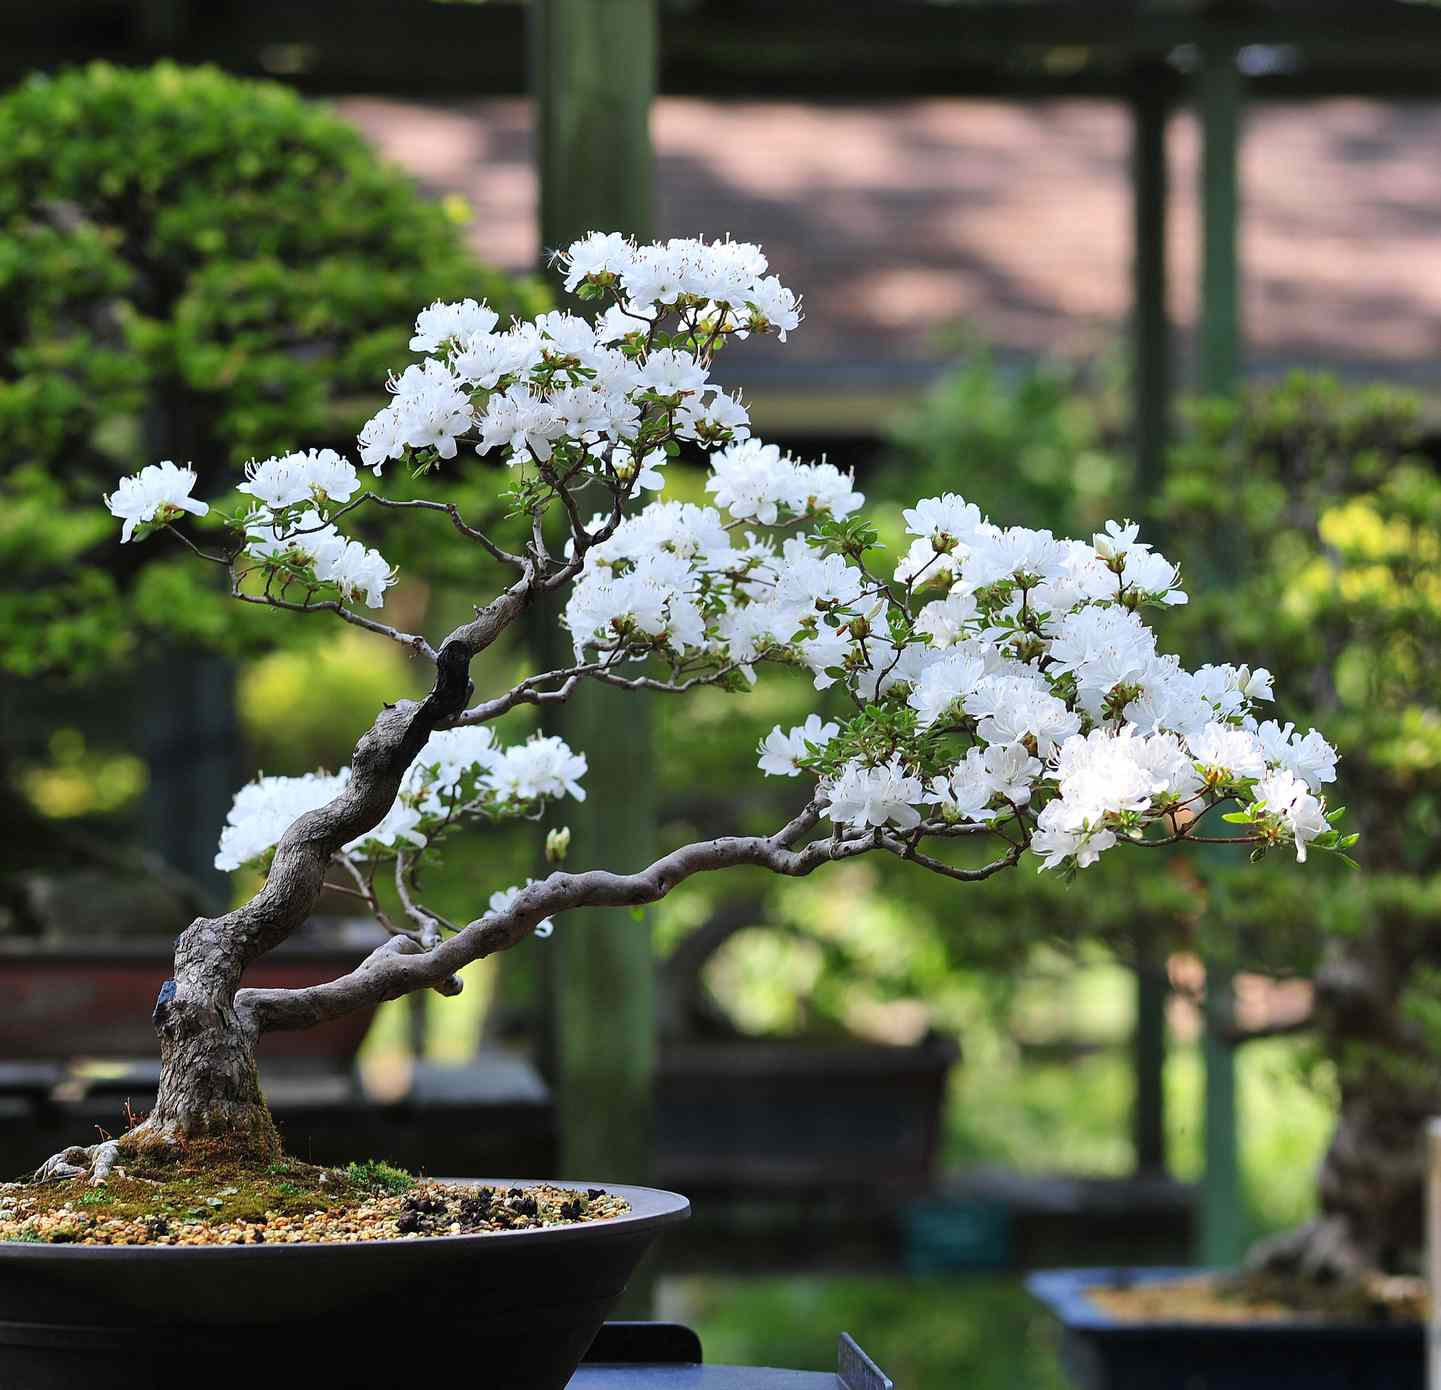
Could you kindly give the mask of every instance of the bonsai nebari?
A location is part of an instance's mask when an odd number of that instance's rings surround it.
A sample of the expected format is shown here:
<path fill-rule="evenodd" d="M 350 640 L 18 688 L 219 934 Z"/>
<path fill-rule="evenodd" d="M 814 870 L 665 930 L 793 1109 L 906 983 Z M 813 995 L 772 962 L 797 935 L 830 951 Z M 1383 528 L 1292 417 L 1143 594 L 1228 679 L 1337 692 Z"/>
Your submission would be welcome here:
<path fill-rule="evenodd" d="M 850 477 L 826 464 L 801 464 L 749 435 L 745 406 L 708 380 L 714 354 L 752 332 L 785 336 L 800 323 L 799 305 L 752 244 L 682 240 L 641 247 L 616 234 L 593 233 L 561 255 L 567 288 L 601 311 L 596 321 L 554 312 L 500 331 L 497 314 L 476 301 L 433 305 L 418 316 L 410 347 L 426 356 L 390 381 L 394 399 L 359 435 L 360 460 L 377 475 L 456 471 L 462 444 L 510 469 L 509 533 L 482 531 L 454 503 L 362 489 L 356 468 L 333 452 L 296 453 L 249 464 L 224 545 L 190 538 L 178 523 L 211 510 L 192 496 L 195 473 L 166 460 L 123 480 L 107 500 L 130 542 L 164 529 L 226 574 L 238 602 L 300 612 L 324 611 L 393 640 L 435 667 L 429 695 L 382 709 L 340 774 L 257 780 L 236 797 L 216 862 L 267 864 L 264 886 L 246 905 L 187 928 L 155 1010 L 163 1067 L 155 1110 L 123 1138 L 55 1155 L 38 1175 L 104 1179 L 126 1149 L 218 1138 L 265 1161 L 279 1145 L 256 1079 L 254 1044 L 266 1031 L 303 1027 L 424 988 L 453 994 L 464 965 L 516 945 L 574 907 L 652 904 L 695 874 L 749 864 L 793 877 L 864 854 L 890 855 L 962 884 L 985 879 L 1034 855 L 1042 867 L 1074 874 L 1114 847 L 1206 842 L 1344 853 L 1321 788 L 1335 773 L 1329 744 L 1256 717 L 1271 694 L 1267 671 L 1216 665 L 1189 672 L 1157 650 L 1143 613 L 1185 602 L 1175 567 L 1115 521 L 1087 542 L 990 522 L 954 493 L 926 499 L 904 513 L 912 544 L 885 567 Z M 496 894 L 471 922 L 449 922 L 424 904 L 419 869 L 458 822 L 534 816 L 548 800 L 581 795 L 585 758 L 552 737 L 501 748 L 487 725 L 518 705 L 556 706 L 598 683 L 679 695 L 706 684 L 743 691 L 770 665 L 798 666 L 848 699 L 847 718 L 773 730 L 760 745 L 761 770 L 811 784 L 791 818 L 771 834 L 686 843 L 642 868 L 565 870 Z M 372 511 L 405 511 L 460 532 L 513 576 L 438 643 L 375 618 L 396 575 L 379 553 L 340 529 Z M 393 881 L 400 912 L 377 912 L 392 937 L 347 976 L 293 990 L 241 988 L 244 968 L 303 923 L 331 873 L 374 903 L 381 870 Z M 469 664 L 541 598 L 563 591 L 574 662 L 476 699 Z M 632 510 L 685 447 L 707 454 L 711 507 L 659 498 Z M 564 522 L 564 548 L 547 539 L 547 513 Z"/>

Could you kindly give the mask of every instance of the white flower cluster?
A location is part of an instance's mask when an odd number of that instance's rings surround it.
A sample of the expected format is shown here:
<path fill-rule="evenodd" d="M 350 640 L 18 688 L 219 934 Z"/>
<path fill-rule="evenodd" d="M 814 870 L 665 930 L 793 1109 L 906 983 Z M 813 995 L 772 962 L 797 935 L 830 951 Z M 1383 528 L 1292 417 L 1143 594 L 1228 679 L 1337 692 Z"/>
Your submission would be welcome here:
<path fill-rule="evenodd" d="M 711 475 L 705 489 L 715 495 L 716 504 L 737 521 L 751 520 L 769 526 L 787 520 L 826 513 L 841 520 L 859 509 L 865 498 L 853 490 L 853 477 L 826 463 L 804 464 L 782 454 L 778 446 L 750 438 L 719 451 L 710 460 Z"/>
<path fill-rule="evenodd" d="M 903 512 L 907 546 L 886 575 L 864 562 L 876 543 L 851 476 L 825 463 L 804 463 L 752 435 L 745 406 L 710 380 L 714 352 L 754 332 L 786 337 L 800 323 L 799 303 L 751 243 L 681 238 L 646 246 L 612 233 L 591 233 L 558 255 L 567 287 L 600 311 L 594 321 L 559 310 L 502 328 L 496 311 L 474 300 L 433 303 L 416 317 L 410 348 L 426 356 L 389 380 L 390 402 L 360 432 L 360 462 L 379 476 L 394 459 L 428 469 L 468 445 L 511 466 L 514 513 L 527 518 L 563 501 L 572 527 L 569 557 L 581 559 L 562 615 L 584 676 L 641 660 L 668 668 L 670 689 L 754 679 L 762 662 L 806 669 L 817 691 L 839 687 L 849 699 L 847 717 L 773 729 L 758 750 L 767 774 L 816 779 L 816 798 L 838 833 L 891 847 L 934 835 L 998 835 L 1054 868 L 1084 868 L 1123 840 L 1180 838 L 1228 802 L 1249 843 L 1341 850 L 1322 791 L 1335 778 L 1336 752 L 1320 734 L 1259 717 L 1273 687 L 1266 669 L 1214 664 L 1192 671 L 1159 648 L 1143 614 L 1187 601 L 1176 566 L 1141 540 L 1135 523 L 1112 521 L 1087 540 L 993 522 L 955 493 L 922 499 Z M 324 586 L 378 608 L 396 576 L 378 553 L 341 534 L 336 522 L 364 499 L 355 467 L 335 452 L 312 450 L 250 464 L 241 490 L 253 499 L 241 555 L 284 597 L 298 585 L 302 604 Z M 437 733 L 413 766 L 386 821 L 349 851 L 367 857 L 425 845 L 459 818 L 532 814 L 544 799 L 583 795 L 584 758 L 552 738 L 500 749 L 482 729 Z M 237 796 L 216 863 L 230 868 L 264 855 L 296 815 L 330 799 L 348 774 L 260 779 Z M 123 481 L 107 502 L 130 540 L 138 529 L 206 510 L 190 498 L 195 474 L 164 462 Z M 664 493 L 667 463 L 688 444 L 705 452 L 707 506 L 659 496 L 637 512 L 628 507 L 640 493 Z M 582 527 L 577 500 L 599 494 L 598 513 Z M 505 912 L 526 885 L 495 895 L 491 911 Z"/>
<path fill-rule="evenodd" d="M 565 270 L 565 288 L 571 292 L 615 289 L 624 305 L 611 311 L 621 319 L 648 318 L 657 307 L 692 301 L 703 307 L 709 316 L 723 316 L 723 322 L 745 331 L 775 331 L 782 342 L 801 320 L 799 301 L 775 276 L 766 276 L 767 260 L 759 247 L 751 243 L 678 237 L 663 243 L 641 246 L 615 233 L 592 233 L 571 245 L 559 258 Z"/>
<path fill-rule="evenodd" d="M 432 355 L 390 380 L 391 403 L 367 423 L 359 437 L 361 460 L 377 474 L 408 451 L 432 450 L 440 460 L 455 457 L 460 439 L 474 437 L 477 454 L 500 453 L 510 464 L 550 464 L 558 447 L 593 457 L 602 473 L 607 459 L 650 456 L 659 419 L 665 436 L 713 447 L 748 437 L 746 407 L 709 381 L 709 355 L 729 337 L 772 331 L 783 340 L 800 322 L 798 301 L 767 269 L 759 248 L 746 243 L 681 239 L 641 246 L 614 233 L 591 233 L 561 254 L 567 288 L 587 298 L 612 300 L 596 323 L 558 310 L 498 331 L 499 316 L 482 302 L 434 303 L 417 317 L 411 348 Z M 677 331 L 656 341 L 662 322 L 673 317 Z"/>
<path fill-rule="evenodd" d="M 145 466 L 137 475 L 121 478 L 114 493 L 106 495 L 104 499 L 110 513 L 123 520 L 121 543 L 131 541 L 138 527 L 148 524 L 163 524 L 184 513 L 202 516 L 208 513 L 208 505 L 189 496 L 196 482 L 196 475 L 191 467 L 179 468 L 171 460 Z"/>
<path fill-rule="evenodd" d="M 924 823 L 992 825 L 1018 820 L 1045 867 L 1090 865 L 1106 849 L 1156 822 L 1175 835 L 1212 804 L 1233 797 L 1268 838 L 1294 842 L 1298 857 L 1328 828 L 1320 791 L 1335 775 L 1336 752 L 1319 733 L 1256 720 L 1255 704 L 1273 697 L 1269 672 L 1222 665 L 1186 671 L 1174 656 L 1161 654 L 1141 615 L 1146 607 L 1186 602 L 1175 567 L 1138 539 L 1135 525 L 1113 522 L 1089 541 L 1060 539 L 1045 531 L 996 527 L 965 499 L 950 494 L 921 501 L 903 514 L 913 540 L 892 581 L 912 600 L 913 629 L 898 640 L 880 625 L 901 600 L 838 556 L 788 552 L 771 596 L 738 612 L 763 611 L 783 593 L 813 595 L 807 633 L 772 628 L 771 637 L 817 671 L 817 687 L 841 678 L 861 704 L 913 716 L 916 736 L 898 736 L 888 757 L 822 755 L 841 731 L 832 725 L 774 731 L 762 742 L 760 767 L 769 774 L 795 776 L 804 760 L 818 776 L 827 816 L 855 833 L 884 826 L 909 831 Z M 930 588 L 940 594 L 914 606 Z"/>
<path fill-rule="evenodd" d="M 262 859 L 297 819 L 328 804 L 343 791 L 351 775 L 348 767 L 335 774 L 311 773 L 298 777 L 262 776 L 237 791 L 220 838 L 214 866 L 221 870 L 234 870 Z M 426 844 L 426 838 L 419 828 L 423 816 L 419 808 L 398 798 L 382 822 L 366 835 L 342 847 L 344 853 L 362 857 L 396 847 L 399 842 L 416 849 Z"/>
<path fill-rule="evenodd" d="M 504 748 L 497 746 L 488 727 L 466 727 L 434 733 L 409 769 L 394 803 L 379 826 L 343 847 L 343 853 L 358 858 L 384 857 L 390 851 L 422 848 L 460 821 L 474 817 L 493 819 L 530 815 L 540 803 L 569 795 L 584 801 L 586 792 L 579 782 L 588 769 L 584 755 L 576 754 L 559 738 L 536 738 Z M 232 870 L 262 860 L 299 816 L 328 804 L 345 788 L 350 776 L 349 767 L 334 774 L 310 773 L 300 777 L 262 776 L 236 792 L 214 861 L 217 869 Z"/>
<path fill-rule="evenodd" d="M 346 600 L 360 594 L 371 609 L 383 607 L 385 591 L 396 583 L 396 573 L 379 552 L 341 534 L 315 510 L 277 515 L 262 508 L 246 518 L 246 555 L 262 565 L 314 580 L 320 585 L 333 585 Z"/>
<path fill-rule="evenodd" d="M 321 505 L 326 503 L 345 504 L 359 489 L 359 479 L 354 466 L 332 449 L 294 453 L 257 462 L 253 460 L 246 466 L 246 481 L 238 486 L 238 491 L 251 495 L 265 508 L 274 514 L 300 504 Z"/>

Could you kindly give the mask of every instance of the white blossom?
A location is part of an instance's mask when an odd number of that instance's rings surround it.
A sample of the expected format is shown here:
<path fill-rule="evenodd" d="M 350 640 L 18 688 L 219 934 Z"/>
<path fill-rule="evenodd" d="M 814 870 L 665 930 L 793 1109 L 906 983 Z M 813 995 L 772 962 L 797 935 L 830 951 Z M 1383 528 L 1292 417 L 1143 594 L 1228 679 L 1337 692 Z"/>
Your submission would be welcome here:
<path fill-rule="evenodd" d="M 1265 749 L 1256 735 L 1246 730 L 1212 722 L 1198 733 L 1191 734 L 1187 741 L 1192 758 L 1203 767 L 1219 771 L 1230 781 L 1259 778 L 1266 772 Z"/>
<path fill-rule="evenodd" d="M 143 467 L 138 474 L 119 479 L 115 492 L 104 497 L 108 510 L 123 521 L 121 543 L 130 542 L 137 526 L 152 522 L 163 523 L 183 512 L 203 517 L 208 511 L 208 505 L 189 496 L 196 482 L 196 474 L 191 467 L 179 468 L 170 459 Z"/>
<path fill-rule="evenodd" d="M 1298 862 L 1306 862 L 1308 843 L 1330 828 L 1321 801 L 1312 794 L 1303 780 L 1290 770 L 1277 770 L 1262 776 L 1255 785 L 1253 806 L 1264 805 L 1266 815 L 1275 819 L 1293 838 Z"/>
<path fill-rule="evenodd" d="M 257 462 L 253 460 L 246 465 L 246 481 L 238 486 L 238 491 L 249 494 L 266 507 L 276 511 L 301 503 L 331 502 L 341 504 L 348 502 L 360 486 L 355 467 L 332 449 L 298 452 Z"/>
<path fill-rule="evenodd" d="M 482 302 L 468 298 L 458 303 L 436 302 L 420 312 L 416 319 L 415 330 L 409 345 L 412 351 L 426 353 L 433 352 L 445 342 L 476 334 L 488 334 L 498 322 L 498 314 Z"/>
<path fill-rule="evenodd" d="M 793 777 L 799 774 L 799 761 L 809 756 L 807 745 L 817 748 L 825 747 L 839 732 L 839 725 L 832 721 L 822 722 L 819 715 L 811 714 L 801 726 L 794 727 L 786 734 L 778 725 L 765 737 L 760 746 L 759 769 L 768 775 Z"/>
<path fill-rule="evenodd" d="M 1312 729 L 1304 736 L 1295 733 L 1292 723 L 1281 726 L 1275 721 L 1265 721 L 1257 726 L 1255 733 L 1268 762 L 1298 775 L 1314 793 L 1319 791 L 1322 785 L 1335 780 L 1338 755 L 1335 748 L 1316 730 Z"/>
<path fill-rule="evenodd" d="M 527 742 L 503 750 L 485 774 L 486 783 L 501 796 L 525 802 L 543 798 L 557 799 L 568 794 L 580 802 L 586 800 L 586 791 L 578 782 L 587 773 L 587 760 L 584 754 L 575 754 L 563 739 L 552 737 L 533 737 Z"/>
<path fill-rule="evenodd" d="M 890 824 L 904 830 L 914 828 L 922 819 L 915 807 L 925 803 L 925 790 L 920 779 L 906 769 L 897 755 L 881 766 L 868 767 L 857 761 L 849 762 L 834 779 L 823 784 L 821 790 L 827 800 L 826 814 L 833 822 L 861 830 Z"/>

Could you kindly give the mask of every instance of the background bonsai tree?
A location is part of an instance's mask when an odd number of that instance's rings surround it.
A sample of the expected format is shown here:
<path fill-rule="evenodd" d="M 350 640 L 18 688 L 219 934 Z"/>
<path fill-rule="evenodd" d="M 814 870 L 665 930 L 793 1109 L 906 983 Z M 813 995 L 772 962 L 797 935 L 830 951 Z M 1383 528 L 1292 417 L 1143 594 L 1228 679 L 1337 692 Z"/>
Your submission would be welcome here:
<path fill-rule="evenodd" d="M 899 556 L 882 553 L 849 478 L 826 464 L 801 464 L 750 436 L 744 405 L 708 381 L 713 354 L 738 337 L 795 330 L 799 306 L 752 244 L 682 240 L 647 246 L 595 232 L 562 254 L 567 288 L 603 311 L 595 322 L 557 312 L 501 330 L 497 312 L 472 300 L 435 304 L 418 315 L 410 348 L 426 357 L 390 380 L 394 400 L 359 433 L 360 460 L 378 476 L 460 473 L 462 445 L 509 468 L 508 529 L 480 529 L 454 503 L 364 489 L 350 462 L 321 450 L 250 462 L 223 540 L 193 541 L 178 524 L 221 511 L 194 499 L 195 472 L 165 460 L 122 480 L 106 501 L 131 543 L 164 529 L 224 574 L 241 604 L 334 615 L 389 638 L 435 667 L 429 695 L 382 708 L 340 774 L 261 779 L 240 791 L 221 839 L 219 864 L 266 863 L 264 887 L 245 905 L 187 928 L 155 1010 L 163 1066 L 156 1110 L 124 1138 L 55 1155 L 38 1175 L 104 1179 L 126 1147 L 217 1138 L 266 1160 L 278 1144 L 257 1083 L 254 1043 L 267 1030 L 303 1027 L 422 988 L 454 993 L 461 966 L 516 945 L 573 907 L 652 904 L 694 874 L 747 865 L 794 877 L 864 854 L 890 855 L 962 884 L 983 880 L 1034 855 L 1042 868 L 1074 874 L 1120 843 L 1142 848 L 1196 841 L 1341 854 L 1351 841 L 1333 828 L 1322 788 L 1335 774 L 1328 744 L 1255 717 L 1272 693 L 1266 670 L 1216 665 L 1189 672 L 1159 652 L 1141 614 L 1185 602 L 1176 568 L 1116 521 L 1087 541 L 993 524 L 956 494 L 927 498 L 903 513 L 911 544 Z M 775 729 L 760 743 L 760 769 L 809 784 L 793 816 L 773 833 L 684 843 L 642 869 L 562 871 L 492 895 L 486 912 L 461 925 L 424 905 L 419 872 L 457 822 L 534 816 L 548 800 L 583 795 L 584 757 L 552 737 L 501 747 L 487 726 L 519 704 L 558 705 L 596 682 L 676 694 L 711 685 L 743 692 L 767 665 L 799 667 L 849 700 L 847 718 Z M 374 618 L 396 576 L 380 553 L 339 529 L 370 510 L 410 512 L 459 532 L 512 576 L 506 586 L 439 642 Z M 241 988 L 244 968 L 302 924 L 331 874 L 347 877 L 393 935 L 351 973 L 323 985 L 290 990 Z M 532 605 L 561 590 L 574 661 L 475 699 L 469 669 Z M 708 453 L 707 505 L 659 499 L 631 513 L 635 499 L 664 489 L 666 465 L 686 447 Z M 394 914 L 378 901 L 379 870 L 394 883 Z M 547 513 L 562 519 L 564 548 L 547 540 Z"/>
<path fill-rule="evenodd" d="M 1332 1280 L 1419 1270 L 1423 1229 L 1424 1121 L 1441 1107 L 1436 1058 L 1441 1047 L 1441 882 L 1436 821 L 1441 808 L 1441 488 L 1432 462 L 1415 452 L 1419 406 L 1412 394 L 1385 387 L 1346 389 L 1329 377 L 1299 375 L 1234 402 L 1204 402 L 1192 411 L 1185 443 L 1176 451 L 1166 500 L 1171 532 L 1193 575 L 1206 554 L 1225 556 L 1226 566 L 1174 623 L 1181 650 L 1240 655 L 1264 649 L 1301 722 L 1322 721 L 1344 755 L 1337 797 L 1355 808 L 1366 847 L 1366 873 L 1325 885 L 1304 874 L 1249 882 L 1244 891 L 1227 891 L 1228 870 L 1217 870 L 1230 940 L 1214 943 L 1241 962 L 1324 951 L 1314 977 L 1318 1050 L 1335 1066 L 1340 1118 L 1319 1175 L 1319 1217 L 1297 1232 L 1262 1243 L 1252 1255 L 1261 1267 Z"/>
<path fill-rule="evenodd" d="M 0 593 L 0 664 L 11 675 L 0 755 L 0 777 L 48 757 L 58 698 L 70 712 L 66 722 L 87 728 L 90 759 L 106 737 L 81 687 L 102 674 L 113 681 L 156 631 L 234 656 L 316 635 L 310 623 L 286 630 L 236 613 L 214 577 L 155 547 L 116 549 L 92 499 L 138 457 L 194 457 L 202 488 L 220 487 L 230 465 L 287 447 L 297 437 L 342 447 L 377 406 L 385 367 L 406 350 L 408 315 L 440 293 L 480 295 L 506 315 L 544 307 L 538 285 L 512 282 L 478 265 L 463 245 L 464 207 L 426 201 L 410 178 L 382 163 L 352 127 L 283 86 L 168 65 L 134 71 L 98 64 L 56 76 L 36 76 L 0 98 L 0 512 L 0 557 L 8 578 Z M 12 874 L 36 870 L 51 855 L 71 867 L 89 845 L 102 850 L 113 826 L 92 823 L 87 841 L 36 814 L 32 825 L 8 836 L 3 861 Z M 17 887 L 9 903 L 25 922 L 29 895 Z M 135 752 L 133 719 L 115 749 Z M 224 678 L 206 683 L 205 702 L 213 705 Z M 396 537 L 391 552 L 404 559 L 404 537 Z"/>
<path fill-rule="evenodd" d="M 1410 393 L 1386 386 L 1344 387 L 1328 376 L 1299 374 L 1231 400 L 1200 401 L 1189 407 L 1157 511 L 1192 585 L 1191 602 L 1161 614 L 1157 628 L 1185 659 L 1267 660 L 1298 724 L 1322 723 L 1342 753 L 1333 799 L 1358 809 L 1368 872 L 1337 879 L 1300 872 L 1247 874 L 1243 866 L 1209 862 L 1204 885 L 1170 871 L 1091 881 L 1094 890 L 1061 903 L 1047 881 L 1023 876 L 978 898 L 954 949 L 974 959 L 976 937 L 1028 944 L 1027 933 L 1103 939 L 1124 956 L 1137 921 L 1153 939 L 1241 969 L 1315 979 L 1309 1074 L 1339 1102 L 1339 1124 L 1319 1174 L 1317 1219 L 1294 1231 L 1259 1243 L 1251 1257 L 1258 1268 L 1332 1282 L 1419 1269 L 1423 1202 L 1422 1124 L 1438 1107 L 1437 865 L 1432 850 L 1441 780 L 1436 564 L 1441 550 L 1441 489 L 1433 462 L 1419 451 L 1419 401 Z M 1032 465 L 1019 482 L 991 468 L 974 489 L 983 498 L 1024 486 L 1035 490 L 1035 514 L 1066 526 L 1101 506 L 1111 509 L 1121 480 L 1115 464 L 1095 459 L 1096 435 L 1061 431 L 1054 422 L 1093 420 L 1105 401 L 1074 391 L 1066 411 L 1043 430 L 1032 413 L 1011 433 Z M 1028 402 L 1056 402 L 1042 388 L 1073 389 L 1049 373 L 1000 391 L 983 363 L 957 375 L 900 435 L 923 479 L 953 475 L 965 456 L 990 460 L 989 430 Z"/>

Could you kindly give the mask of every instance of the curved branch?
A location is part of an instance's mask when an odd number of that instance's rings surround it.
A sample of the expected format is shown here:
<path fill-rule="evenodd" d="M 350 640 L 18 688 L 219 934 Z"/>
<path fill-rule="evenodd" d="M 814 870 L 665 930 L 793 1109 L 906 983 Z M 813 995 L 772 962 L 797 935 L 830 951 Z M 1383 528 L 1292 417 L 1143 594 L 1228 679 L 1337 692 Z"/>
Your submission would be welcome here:
<path fill-rule="evenodd" d="M 498 562 L 523 570 L 526 564 L 524 557 L 506 551 L 482 532 L 466 523 L 455 504 L 425 499 L 391 499 L 372 492 L 366 492 L 364 497 L 383 507 L 394 509 L 440 511 L 448 515 L 457 531 L 462 535 L 479 544 Z"/>
<path fill-rule="evenodd" d="M 1016 844 L 1005 856 L 975 868 L 959 868 L 919 852 L 915 847 L 915 842 L 900 840 L 893 836 L 882 834 L 878 838 L 878 847 L 902 859 L 910 861 L 930 871 L 960 882 L 978 882 L 1014 865 L 1019 861 L 1024 847 Z"/>
<path fill-rule="evenodd" d="M 536 572 L 529 564 L 521 578 L 447 637 L 436 656 L 436 681 L 423 701 L 406 700 L 384 708 L 354 748 L 349 782 L 333 801 L 296 819 L 277 844 L 267 878 L 259 893 L 245 905 L 219 917 L 198 919 L 180 936 L 175 957 L 175 993 L 169 1006 L 176 1014 L 187 1008 L 228 1008 L 245 966 L 288 936 L 307 919 L 323 887 L 328 866 L 339 849 L 377 826 L 391 808 L 405 773 L 430 736 L 462 709 L 472 689 L 468 673 L 471 658 L 486 648 L 526 610 L 538 589 Z M 419 950 L 415 942 L 397 936 L 391 944 L 399 941 Z"/>
<path fill-rule="evenodd" d="M 727 837 L 691 844 L 661 857 L 639 873 L 624 875 L 598 869 L 573 875 L 559 872 L 525 889 L 506 912 L 486 914 L 422 955 L 402 948 L 412 944 L 399 937 L 383 946 L 353 972 L 329 983 L 298 989 L 246 989 L 236 995 L 235 1008 L 258 1032 L 302 1028 L 434 985 L 474 961 L 514 946 L 546 919 L 580 907 L 634 907 L 656 902 L 696 873 L 740 866 L 761 867 L 789 877 L 804 877 L 823 864 L 851 858 L 877 848 L 875 837 L 817 839 L 797 849 L 791 847 L 818 824 L 817 807 L 813 804 L 770 837 Z"/>
<path fill-rule="evenodd" d="M 435 662 L 437 653 L 423 636 L 403 632 L 357 613 L 335 600 L 326 600 L 319 603 L 298 603 L 268 594 L 260 595 L 247 594 L 232 582 L 232 597 L 244 602 L 304 613 L 321 612 L 333 612 L 349 623 L 394 641 Z"/>

